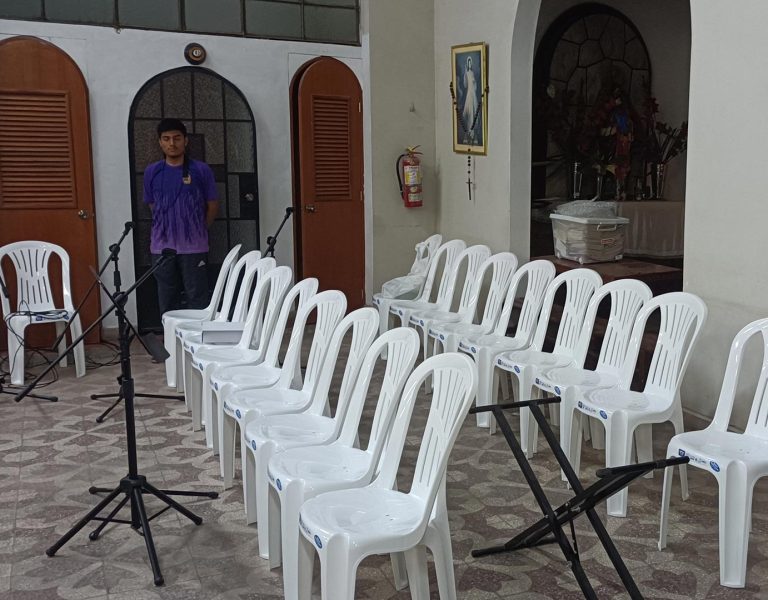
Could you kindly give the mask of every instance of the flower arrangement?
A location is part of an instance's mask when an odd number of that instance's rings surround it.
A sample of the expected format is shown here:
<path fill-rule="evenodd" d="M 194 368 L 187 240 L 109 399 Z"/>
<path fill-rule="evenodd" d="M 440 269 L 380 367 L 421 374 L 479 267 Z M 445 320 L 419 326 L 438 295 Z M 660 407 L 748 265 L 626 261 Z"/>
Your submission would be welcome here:
<path fill-rule="evenodd" d="M 666 164 L 673 158 L 685 151 L 687 147 L 687 132 L 688 126 L 687 121 L 683 121 L 679 127 L 673 128 L 668 124 L 658 119 L 659 108 L 657 100 L 650 95 L 646 101 L 644 118 L 646 137 L 645 141 L 646 151 L 646 160 L 651 163 Z"/>

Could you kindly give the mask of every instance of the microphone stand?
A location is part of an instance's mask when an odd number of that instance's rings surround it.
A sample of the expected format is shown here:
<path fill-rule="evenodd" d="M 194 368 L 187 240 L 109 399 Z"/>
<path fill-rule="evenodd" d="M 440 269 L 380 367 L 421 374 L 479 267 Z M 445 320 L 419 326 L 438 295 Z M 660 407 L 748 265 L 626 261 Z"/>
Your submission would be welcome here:
<path fill-rule="evenodd" d="M 283 227 L 290 216 L 293 213 L 294 209 L 293 207 L 287 207 L 285 214 L 282 221 L 274 235 L 275 236 L 268 236 L 266 242 L 267 240 L 267 247 L 264 256 L 274 258 L 274 251 L 277 238 Z"/>
<path fill-rule="evenodd" d="M 187 490 L 160 490 L 148 482 L 146 476 L 139 474 L 138 469 L 134 401 L 134 382 L 131 371 L 130 340 L 128 321 L 126 317 L 125 306 L 128 296 L 153 274 L 160 264 L 167 259 L 163 258 L 125 291 L 118 291 L 114 296 L 115 302 L 71 344 L 62 354 L 70 351 L 92 330 L 114 311 L 117 312 L 119 336 L 121 374 L 120 378 L 121 394 L 125 401 L 125 414 L 128 461 L 128 474 L 113 488 L 90 487 L 89 492 L 93 494 L 107 492 L 107 496 L 82 518 L 53 545 L 45 551 L 47 556 L 52 556 L 91 521 L 100 521 L 99 525 L 88 536 L 94 542 L 110 522 L 127 524 L 144 538 L 155 585 L 163 585 L 164 581 L 149 524 L 152 519 L 170 508 L 180 513 L 197 525 L 202 524 L 202 518 L 172 499 L 173 495 L 214 499 L 218 497 L 218 492 L 203 492 Z M 148 517 L 143 498 L 143 494 L 151 494 L 163 502 L 166 506 Z M 58 361 L 55 361 L 15 397 L 17 403 L 22 400 Z M 130 502 L 130 520 L 117 518 L 118 512 Z M 102 511 L 121 495 L 123 496 L 106 516 L 99 516 Z"/>

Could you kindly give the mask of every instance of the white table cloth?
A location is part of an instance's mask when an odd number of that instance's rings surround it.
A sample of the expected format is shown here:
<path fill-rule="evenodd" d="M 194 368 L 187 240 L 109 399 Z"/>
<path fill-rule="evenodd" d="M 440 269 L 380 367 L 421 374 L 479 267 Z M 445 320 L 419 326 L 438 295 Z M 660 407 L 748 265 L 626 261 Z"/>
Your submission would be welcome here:
<path fill-rule="evenodd" d="M 625 231 L 625 242 L 624 255 L 630 255 L 664 257 L 678 257 L 683 255 L 684 215 L 685 203 L 680 201 L 655 200 L 617 202 L 618 215 L 630 219 Z"/>

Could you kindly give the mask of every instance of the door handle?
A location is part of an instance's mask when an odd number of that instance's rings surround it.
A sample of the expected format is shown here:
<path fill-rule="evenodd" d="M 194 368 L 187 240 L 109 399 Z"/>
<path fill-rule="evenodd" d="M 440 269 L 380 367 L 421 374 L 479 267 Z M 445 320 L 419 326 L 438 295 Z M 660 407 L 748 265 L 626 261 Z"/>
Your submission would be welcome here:
<path fill-rule="evenodd" d="M 90 213 L 86 210 L 82 209 L 78 211 L 77 215 L 80 219 L 85 220 L 86 220 L 90 217 Z"/>
<path fill-rule="evenodd" d="M 316 208 L 315 205 L 311 204 L 307 204 L 304 208 L 305 212 L 313 213 L 316 212 Z"/>

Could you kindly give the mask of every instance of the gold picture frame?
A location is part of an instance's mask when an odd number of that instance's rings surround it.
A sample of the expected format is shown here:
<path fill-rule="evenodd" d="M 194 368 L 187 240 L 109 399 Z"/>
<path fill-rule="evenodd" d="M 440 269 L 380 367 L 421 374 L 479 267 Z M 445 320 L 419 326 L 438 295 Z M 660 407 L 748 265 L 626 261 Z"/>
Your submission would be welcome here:
<path fill-rule="evenodd" d="M 458 153 L 482 155 L 487 155 L 488 120 L 487 101 L 488 92 L 487 73 L 487 43 L 472 43 L 451 47 L 451 54 L 453 117 L 453 151 Z"/>

